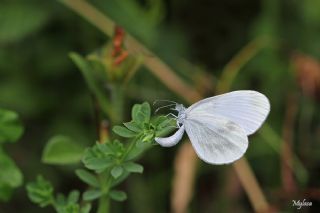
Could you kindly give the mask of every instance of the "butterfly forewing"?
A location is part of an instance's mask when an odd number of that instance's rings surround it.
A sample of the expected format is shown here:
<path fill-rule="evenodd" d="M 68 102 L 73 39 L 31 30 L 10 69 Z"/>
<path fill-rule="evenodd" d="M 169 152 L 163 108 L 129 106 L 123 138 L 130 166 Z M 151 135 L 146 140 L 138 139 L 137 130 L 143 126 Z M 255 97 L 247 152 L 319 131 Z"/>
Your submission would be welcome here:
<path fill-rule="evenodd" d="M 270 104 L 267 98 L 262 94 L 258 92 L 249 90 L 240 90 L 204 99 L 194 104 L 187 109 L 186 113 L 194 115 L 203 115 L 207 114 L 211 115 L 222 116 L 237 124 L 245 130 L 246 135 L 253 134 L 262 124 L 266 118 L 270 110 Z"/>
<path fill-rule="evenodd" d="M 244 129 L 239 126 L 235 123 L 222 117 L 214 116 L 210 114 L 190 116 L 184 121 L 185 129 L 194 148 L 198 156 L 203 160 L 211 164 L 223 164 L 230 163 L 240 158 L 245 152 L 248 146 L 248 141 L 246 133 Z"/>

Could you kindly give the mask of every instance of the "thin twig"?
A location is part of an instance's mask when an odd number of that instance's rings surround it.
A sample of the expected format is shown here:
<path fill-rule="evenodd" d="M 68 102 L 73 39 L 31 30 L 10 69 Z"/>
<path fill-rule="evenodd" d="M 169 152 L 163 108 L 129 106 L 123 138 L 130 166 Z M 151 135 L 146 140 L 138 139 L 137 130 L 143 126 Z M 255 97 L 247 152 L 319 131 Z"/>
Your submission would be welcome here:
<path fill-rule="evenodd" d="M 293 176 L 292 168 L 293 160 L 292 145 L 294 124 L 297 111 L 297 101 L 293 94 L 289 94 L 287 102 L 287 104 L 284 122 L 283 126 L 282 149 L 282 153 L 281 157 L 282 159 L 282 165 L 281 163 L 282 169 L 281 168 L 282 176 L 282 182 L 284 189 L 287 194 L 291 194 L 295 192 L 296 192 L 297 189 L 294 177 Z"/>

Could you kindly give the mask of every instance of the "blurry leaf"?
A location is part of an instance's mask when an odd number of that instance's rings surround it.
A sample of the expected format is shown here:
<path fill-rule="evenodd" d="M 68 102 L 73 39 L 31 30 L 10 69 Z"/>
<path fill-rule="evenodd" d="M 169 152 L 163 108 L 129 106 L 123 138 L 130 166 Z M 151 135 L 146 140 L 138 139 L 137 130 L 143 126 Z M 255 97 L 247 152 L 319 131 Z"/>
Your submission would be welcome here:
<path fill-rule="evenodd" d="M 136 136 L 137 135 L 136 133 L 131 131 L 124 127 L 120 126 L 114 126 L 112 130 L 114 131 L 112 132 L 114 132 L 120 136 L 127 138 L 131 138 Z"/>
<path fill-rule="evenodd" d="M 94 175 L 87 171 L 82 169 L 78 169 L 77 171 L 76 169 L 76 173 L 79 178 L 84 182 L 91 186 L 95 187 L 99 187 L 100 185 L 97 179 Z"/>
<path fill-rule="evenodd" d="M 50 182 L 49 182 L 39 175 L 37 178 L 38 179 L 34 182 L 28 183 L 26 187 L 28 194 L 29 199 L 33 202 L 37 204 L 41 207 L 44 207 L 52 203 L 53 201 L 53 187 Z"/>
<path fill-rule="evenodd" d="M 135 104 L 132 109 L 131 116 L 132 116 L 132 120 L 137 123 L 140 124 L 140 121 L 138 117 L 138 114 L 141 110 L 141 105 L 139 104 Z"/>
<path fill-rule="evenodd" d="M 136 120 L 134 120 L 138 123 L 143 124 L 145 120 L 145 117 L 143 113 L 141 112 L 143 111 L 138 111 L 136 115 L 136 119 L 135 117 Z"/>
<path fill-rule="evenodd" d="M 114 187 L 121 183 L 122 182 L 128 177 L 130 173 L 124 170 L 121 176 L 116 179 L 112 182 L 111 186 Z"/>
<path fill-rule="evenodd" d="M 123 173 L 123 167 L 119 166 L 114 167 L 111 171 L 111 175 L 116 179 L 120 177 Z"/>
<path fill-rule="evenodd" d="M 104 93 L 100 87 L 97 83 L 93 75 L 94 75 L 93 71 L 91 70 L 93 69 L 88 61 L 77 53 L 72 53 L 71 52 L 70 57 L 72 60 L 77 66 L 82 73 L 87 85 L 90 90 L 96 97 L 100 105 L 101 105 L 101 109 L 110 117 L 114 116 L 113 115 L 110 104 Z"/>
<path fill-rule="evenodd" d="M 70 192 L 68 196 L 68 203 L 77 203 L 79 199 L 80 195 L 80 192 L 78 190 L 74 190 Z"/>
<path fill-rule="evenodd" d="M 100 191 L 102 190 L 98 190 L 99 189 L 95 190 L 89 190 L 84 192 L 83 195 L 83 200 L 86 201 L 94 200 L 102 196 L 104 194 Z"/>
<path fill-rule="evenodd" d="M 7 142 L 15 142 L 21 136 L 23 132 L 23 128 L 21 124 L 17 114 L 15 112 L 7 110 L 1 109 L 0 110 L 0 143 Z"/>
<path fill-rule="evenodd" d="M 133 160 L 137 158 L 142 155 L 143 152 L 152 147 L 152 144 L 150 143 L 140 142 L 142 143 L 138 143 L 135 145 L 134 146 L 127 155 L 125 160 L 130 161 L 128 160 Z"/>
<path fill-rule="evenodd" d="M 86 203 L 85 206 L 84 204 L 80 211 L 80 213 L 89 213 L 91 209 L 91 204 L 90 203 Z"/>
<path fill-rule="evenodd" d="M 102 144 L 97 143 L 97 144 L 92 147 L 87 149 L 85 152 L 82 160 L 85 166 L 89 169 L 95 170 L 97 172 L 101 172 L 115 164 L 123 155 L 125 150 L 124 149 L 123 144 L 122 144 L 116 140 L 114 140 L 114 141 Z"/>
<path fill-rule="evenodd" d="M 32 5 L 28 3 L 20 3 L 14 2 L 5 4 L 1 2 L 0 13 L 0 43 L 4 43 L 16 41 L 24 37 L 37 30 L 42 26 L 43 26 L 47 19 L 48 14 L 44 10 L 40 8 L 35 5 Z"/>
<path fill-rule="evenodd" d="M 110 198 L 111 198 L 116 201 L 121 201 L 119 202 L 126 200 L 127 198 L 127 196 L 125 192 L 116 190 L 112 190 L 112 192 L 111 190 L 109 194 Z"/>
<path fill-rule="evenodd" d="M 23 178 L 22 174 L 20 170 L 12 160 L 0 149 L 0 196 L 0 200 L 2 200 L 6 201 L 10 198 L 12 193 L 12 189 L 18 187 L 22 184 Z"/>
<path fill-rule="evenodd" d="M 42 162 L 49 164 L 57 164 L 55 165 L 62 164 L 72 164 L 80 162 L 81 159 L 83 154 L 84 148 L 78 144 L 74 142 L 71 138 L 65 136 L 57 135 L 59 136 L 55 136 L 49 140 L 43 152 L 42 158 Z"/>
<path fill-rule="evenodd" d="M 114 163 L 108 159 L 101 159 L 90 156 L 91 155 L 87 155 L 83 158 L 83 162 L 86 168 L 93 170 L 95 170 L 99 173 L 101 172 L 112 165 Z"/>
<path fill-rule="evenodd" d="M 123 124 L 130 130 L 137 133 L 141 132 L 142 128 L 141 130 L 141 126 L 140 128 L 138 124 L 137 126 L 137 123 L 133 121 L 129 122 Z"/>
<path fill-rule="evenodd" d="M 149 103 L 145 102 L 141 105 L 141 111 L 144 117 L 144 122 L 148 123 L 150 120 L 151 113 L 151 109 Z"/>
<path fill-rule="evenodd" d="M 143 166 L 132 162 L 128 162 L 123 165 L 123 166 L 126 171 L 134 173 L 143 173 Z"/>

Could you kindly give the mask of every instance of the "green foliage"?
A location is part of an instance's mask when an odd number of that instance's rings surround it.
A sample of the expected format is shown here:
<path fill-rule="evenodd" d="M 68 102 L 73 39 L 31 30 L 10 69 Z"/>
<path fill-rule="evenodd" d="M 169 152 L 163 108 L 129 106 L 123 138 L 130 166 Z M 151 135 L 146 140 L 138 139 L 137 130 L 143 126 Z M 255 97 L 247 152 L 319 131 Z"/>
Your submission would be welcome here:
<path fill-rule="evenodd" d="M 83 196 L 83 200 L 88 201 L 89 201 L 97 199 L 103 195 L 103 192 L 99 189 L 95 189 L 93 190 L 88 190 L 84 192 Z"/>
<path fill-rule="evenodd" d="M 17 114 L 15 112 L 3 109 L 0 108 L 0 171 L 1 169 L 0 176 L 0 200 L 4 201 L 8 201 L 10 199 L 13 192 L 13 189 L 18 187 L 22 184 L 23 180 L 23 176 L 20 170 L 16 165 L 14 161 L 4 152 L 2 147 L 3 143 L 8 142 L 12 143 L 17 141 L 21 136 L 23 132 L 23 128 Z"/>
<path fill-rule="evenodd" d="M 124 169 L 128 172 L 137 173 L 143 173 L 143 166 L 136 163 L 130 162 L 125 163 L 123 165 Z"/>
<path fill-rule="evenodd" d="M 51 205 L 55 209 L 57 213 L 89 213 L 91 208 L 91 203 L 84 203 L 81 205 L 79 204 L 80 192 L 76 190 L 71 191 L 67 197 L 62 194 L 58 194 L 55 199 L 53 192 L 54 190 L 52 184 L 48 181 L 44 179 L 40 174 L 35 181 L 28 183 L 26 187 L 28 194 L 29 199 L 33 202 L 41 207 L 45 207 Z"/>
<path fill-rule="evenodd" d="M 77 171 L 76 169 L 76 174 L 82 181 L 86 183 L 90 186 L 94 187 L 98 187 L 100 186 L 99 181 L 98 181 L 96 176 L 91 173 L 87 171 L 82 169 L 78 169 Z"/>
<path fill-rule="evenodd" d="M 82 146 L 75 142 L 69 137 L 64 136 L 60 135 L 57 135 L 50 139 L 44 149 L 42 157 L 42 162 L 49 164 L 54 164 L 58 165 L 71 164 L 77 163 L 81 161 L 82 156 L 84 149 Z"/>
<path fill-rule="evenodd" d="M 20 121 L 18 116 L 17 113 L 14 112 L 9 110 L 1 109 L 0 107 L 0 144 L 6 142 L 16 142 L 21 136 L 23 132 L 23 128 Z"/>
<path fill-rule="evenodd" d="M 13 190 L 13 189 L 18 187 L 22 184 L 23 180 L 23 178 L 22 174 L 20 170 L 16 165 L 13 160 L 2 151 L 1 146 L 0 148 L 0 170 L 1 168 L 0 177 L 0 200 L 7 201 L 9 200 L 12 194 Z"/>
<path fill-rule="evenodd" d="M 17 4 L 12 2 L 13 3 L 1 3 L 0 12 L 0 44 L 10 42 L 16 41 L 34 32 L 40 28 L 45 22 L 47 18 L 47 14 L 40 8 L 35 5 L 31 5 L 26 3 L 21 3 Z"/>
<path fill-rule="evenodd" d="M 28 194 L 29 199 L 33 202 L 37 204 L 41 207 L 43 207 L 53 204 L 54 200 L 53 193 L 53 187 L 51 183 L 43 178 L 41 175 L 39 175 L 36 180 L 37 181 L 28 183 L 26 187 Z"/>
<path fill-rule="evenodd" d="M 127 196 L 125 192 L 116 190 L 112 190 L 112 192 L 111 190 L 109 194 L 110 198 L 111 198 L 116 201 L 121 201 L 119 202 L 124 201 L 127 199 Z"/>
<path fill-rule="evenodd" d="M 97 78 L 97 72 L 95 72 L 95 66 L 88 60 L 76 53 L 72 53 L 71 52 L 70 57 L 77 66 L 82 73 L 83 76 L 85 80 L 90 91 L 94 94 L 97 99 L 102 110 L 110 117 L 114 116 L 113 115 L 111 111 L 111 106 L 109 101 L 105 95 L 104 96 L 105 92 L 103 88 L 103 84 L 99 84 Z M 98 80 L 101 81 L 101 79 Z"/>
<path fill-rule="evenodd" d="M 115 141 L 105 143 L 103 144 L 98 143 L 92 147 L 87 149 L 84 154 L 82 161 L 87 168 L 93 170 L 94 170 L 99 173 L 100 173 L 113 166 L 117 165 L 120 160 L 124 154 L 124 145 L 117 140 L 113 140 Z"/>
<path fill-rule="evenodd" d="M 117 134 L 122 137 L 128 138 L 132 138 L 136 136 L 137 134 L 138 133 L 134 132 L 127 128 L 120 126 L 115 126 L 114 128 L 113 126 L 113 131 Z"/>

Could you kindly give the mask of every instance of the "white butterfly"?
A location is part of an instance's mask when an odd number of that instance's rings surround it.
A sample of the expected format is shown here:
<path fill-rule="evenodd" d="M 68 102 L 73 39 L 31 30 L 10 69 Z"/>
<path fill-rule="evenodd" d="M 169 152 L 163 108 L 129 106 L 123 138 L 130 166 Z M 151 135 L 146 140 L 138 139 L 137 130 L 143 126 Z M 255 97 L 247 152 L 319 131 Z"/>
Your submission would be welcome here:
<path fill-rule="evenodd" d="M 174 109 L 179 113 L 176 117 L 177 121 L 178 131 L 172 136 L 163 138 L 155 137 L 156 142 L 165 147 L 169 147 L 177 144 L 182 138 L 185 130 L 199 158 L 208 163 L 213 164 L 225 164 L 233 162 L 243 156 L 248 146 L 248 136 L 254 133 L 262 124 L 265 120 L 270 110 L 270 104 L 268 98 L 259 92 L 247 90 L 240 90 L 204 99 L 186 108 L 181 104 L 176 103 Z"/>

